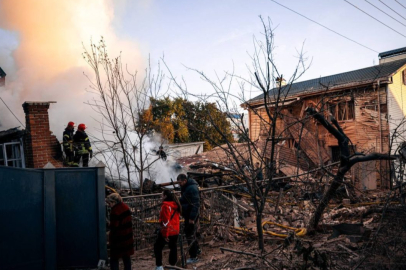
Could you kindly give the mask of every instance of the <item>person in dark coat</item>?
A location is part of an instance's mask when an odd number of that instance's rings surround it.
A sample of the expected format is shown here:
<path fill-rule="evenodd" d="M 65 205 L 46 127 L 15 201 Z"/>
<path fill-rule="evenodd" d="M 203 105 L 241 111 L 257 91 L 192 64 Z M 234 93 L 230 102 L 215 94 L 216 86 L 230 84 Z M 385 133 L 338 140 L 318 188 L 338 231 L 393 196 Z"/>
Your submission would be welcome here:
<path fill-rule="evenodd" d="M 189 178 L 189 180 L 185 174 L 179 174 L 177 178 L 181 187 L 181 195 L 180 202 L 182 206 L 182 215 L 185 219 L 184 223 L 185 225 L 184 230 L 187 240 L 189 247 L 189 253 L 190 257 L 187 261 L 187 263 L 194 263 L 198 261 L 197 255 L 200 253 L 200 250 L 196 235 L 199 219 L 200 201 L 200 197 L 199 193 L 198 184 L 194 179 Z"/>
<path fill-rule="evenodd" d="M 168 244 L 170 249 L 169 258 L 169 265 L 175 265 L 177 261 L 177 243 L 179 234 L 180 226 L 179 219 L 182 209 L 181 205 L 179 200 L 173 192 L 169 190 L 164 190 L 162 194 L 163 201 L 160 212 L 159 220 L 161 227 L 156 241 L 154 246 L 154 250 L 156 261 L 156 270 L 164 270 L 162 263 L 162 251 L 166 244 Z"/>
<path fill-rule="evenodd" d="M 73 143 L 74 129 L 75 125 L 74 122 L 69 122 L 63 133 L 63 148 L 65 155 L 66 159 L 65 160 L 65 164 L 68 166 L 72 166 L 76 167 L 77 165 L 74 161 L 74 152 Z"/>
<path fill-rule="evenodd" d="M 91 160 L 93 153 L 89 138 L 85 131 L 86 127 L 85 124 L 79 124 L 78 129 L 73 137 L 74 145 L 76 149 L 75 158 L 75 163 L 79 164 L 81 157 L 82 159 L 82 163 L 83 167 L 88 167 L 89 157 L 89 155 Z"/>
<path fill-rule="evenodd" d="M 132 224 L 132 219 L 131 212 L 129 208 L 126 204 L 122 202 L 122 199 L 120 195 L 115 192 L 107 197 L 106 201 L 111 208 L 110 219 L 110 232 L 109 236 L 110 254 L 110 260 L 111 270 L 119 270 L 119 259 L 122 258 L 124 265 L 124 270 L 131 270 L 131 260 L 130 256 L 134 254 L 134 242 Z"/>
<path fill-rule="evenodd" d="M 259 162 L 256 162 L 255 166 L 256 180 L 262 181 L 263 179 L 264 181 L 264 177 L 263 174 L 262 169 Z"/>
<path fill-rule="evenodd" d="M 162 160 L 165 161 L 167 160 L 167 156 L 165 152 L 166 151 L 164 151 L 162 146 L 160 146 L 158 151 L 156 152 L 158 156 L 159 155 Z"/>

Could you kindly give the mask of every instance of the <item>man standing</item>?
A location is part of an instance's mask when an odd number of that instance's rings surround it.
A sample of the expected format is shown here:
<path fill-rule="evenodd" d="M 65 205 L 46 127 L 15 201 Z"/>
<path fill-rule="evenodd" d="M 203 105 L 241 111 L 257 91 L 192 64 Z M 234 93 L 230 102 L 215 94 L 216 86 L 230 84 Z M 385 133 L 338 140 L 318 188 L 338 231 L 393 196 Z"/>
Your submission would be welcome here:
<path fill-rule="evenodd" d="M 92 154 L 93 154 L 91 145 L 89 139 L 89 138 L 85 131 L 86 127 L 85 124 L 79 124 L 78 129 L 74 136 L 73 137 L 74 144 L 77 150 L 75 157 L 75 163 L 79 164 L 81 157 L 83 163 L 83 167 L 88 167 L 89 157 L 90 154 L 90 159 L 92 158 Z"/>
<path fill-rule="evenodd" d="M 188 179 L 185 174 L 179 174 L 177 178 L 181 187 L 181 196 L 180 200 L 182 207 L 182 214 L 185 220 L 184 223 L 184 232 L 186 236 L 189 247 L 189 253 L 190 257 L 187 261 L 187 263 L 194 263 L 198 261 L 197 255 L 200 251 L 198 243 L 196 236 L 196 232 L 198 225 L 199 219 L 200 199 L 198 185 L 196 181 L 190 178 Z"/>
<path fill-rule="evenodd" d="M 69 122 L 63 133 L 63 148 L 65 155 L 65 165 L 70 166 L 77 166 L 77 165 L 74 161 L 74 152 L 73 145 L 74 127 L 74 122 Z"/>
<path fill-rule="evenodd" d="M 264 178 L 261 166 L 260 167 L 260 162 L 256 162 L 255 167 L 256 180 L 261 181 L 265 180 L 264 179 Z"/>

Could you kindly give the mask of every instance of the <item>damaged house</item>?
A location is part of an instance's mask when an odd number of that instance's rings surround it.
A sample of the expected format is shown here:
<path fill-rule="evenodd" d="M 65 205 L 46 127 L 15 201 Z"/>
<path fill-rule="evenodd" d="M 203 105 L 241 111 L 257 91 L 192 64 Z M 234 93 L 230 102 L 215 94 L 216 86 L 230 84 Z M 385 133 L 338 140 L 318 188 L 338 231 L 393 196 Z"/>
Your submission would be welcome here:
<path fill-rule="evenodd" d="M 366 153 L 375 152 L 395 154 L 400 143 L 405 140 L 401 134 L 406 127 L 403 123 L 406 113 L 406 96 L 403 91 L 406 90 L 406 47 L 378 54 L 380 59 L 379 65 L 310 80 L 284 85 L 283 80 L 279 81 L 281 92 L 288 93 L 285 99 L 279 101 L 278 106 L 282 110 L 277 122 L 277 131 L 279 135 L 276 153 L 276 168 L 286 175 L 290 175 L 294 172 L 307 171 L 339 160 L 340 152 L 337 139 L 324 128 L 316 122 L 306 118 L 305 108 L 313 107 L 326 116 L 334 116 L 352 143 L 354 151 Z M 359 189 L 364 190 L 390 187 L 388 161 L 371 161 L 354 166 L 349 177 Z M 267 134 L 269 122 L 265 106 L 272 112 L 276 104 L 272 98 L 265 104 L 263 94 L 248 101 L 244 106 L 248 110 L 250 138 L 260 142 L 269 139 Z M 279 86 L 270 92 L 278 91 Z"/>
<path fill-rule="evenodd" d="M 26 102 L 22 105 L 25 113 L 25 129 L 16 128 L 0 131 L 0 166 L 7 166 L 23 168 L 43 168 L 48 162 L 57 167 L 63 167 L 62 158 L 61 146 L 55 135 L 50 131 L 48 110 L 51 103 L 56 102 Z"/>

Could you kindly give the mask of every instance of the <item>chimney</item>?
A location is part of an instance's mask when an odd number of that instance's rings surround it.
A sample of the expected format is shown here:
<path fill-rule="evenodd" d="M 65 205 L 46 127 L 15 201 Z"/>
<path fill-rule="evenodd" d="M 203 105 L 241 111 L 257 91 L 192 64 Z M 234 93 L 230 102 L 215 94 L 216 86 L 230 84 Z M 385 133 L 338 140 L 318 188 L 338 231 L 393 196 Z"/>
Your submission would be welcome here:
<path fill-rule="evenodd" d="M 286 85 L 286 80 L 281 76 L 282 77 L 278 77 L 274 80 L 276 81 L 276 86 L 277 88 L 282 87 Z"/>
<path fill-rule="evenodd" d="M 6 74 L 2 69 L 0 66 L 0 87 L 3 86 L 5 86 L 5 80 Z"/>
<path fill-rule="evenodd" d="M 402 47 L 404 48 L 401 48 L 393 50 L 380 53 L 379 52 L 378 58 L 379 56 L 379 64 L 382 64 L 398 60 L 405 59 L 406 57 L 406 47 Z"/>
<path fill-rule="evenodd" d="M 46 102 L 26 102 L 22 105 L 26 116 L 26 128 L 25 132 L 24 145 L 26 164 L 26 168 L 43 168 L 48 162 L 52 163 L 55 167 L 62 167 L 62 162 L 57 158 L 61 157 L 61 150 L 60 143 L 50 130 L 49 123 L 48 109 L 51 103 L 57 103 L 52 101 Z"/>

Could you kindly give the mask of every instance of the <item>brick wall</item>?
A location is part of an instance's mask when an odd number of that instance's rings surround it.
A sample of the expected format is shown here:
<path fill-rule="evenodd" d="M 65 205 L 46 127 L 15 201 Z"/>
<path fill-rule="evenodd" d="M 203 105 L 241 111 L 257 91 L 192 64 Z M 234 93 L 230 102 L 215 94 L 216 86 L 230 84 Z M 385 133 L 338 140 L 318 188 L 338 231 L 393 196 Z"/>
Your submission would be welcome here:
<path fill-rule="evenodd" d="M 23 105 L 26 121 L 26 132 L 24 140 L 24 147 L 26 167 L 29 168 L 43 168 L 48 162 L 52 163 L 55 167 L 63 167 L 61 148 L 60 143 L 50 130 L 48 111 L 51 102 L 25 102 Z"/>

